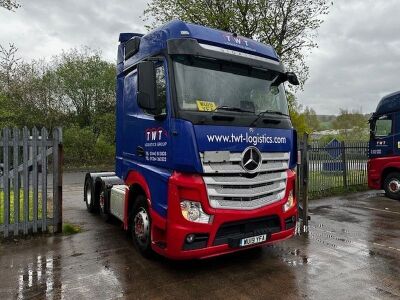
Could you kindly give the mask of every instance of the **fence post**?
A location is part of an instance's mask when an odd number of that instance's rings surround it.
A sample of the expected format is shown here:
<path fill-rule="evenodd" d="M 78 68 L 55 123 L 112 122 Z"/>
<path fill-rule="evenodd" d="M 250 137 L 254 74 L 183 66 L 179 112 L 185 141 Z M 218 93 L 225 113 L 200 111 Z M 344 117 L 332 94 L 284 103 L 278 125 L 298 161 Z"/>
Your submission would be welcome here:
<path fill-rule="evenodd" d="M 54 226 L 53 230 L 58 233 L 62 232 L 62 179 L 63 151 L 61 129 L 56 127 L 53 131 L 53 196 L 54 202 L 53 217 Z"/>
<path fill-rule="evenodd" d="M 38 219 L 38 168 L 37 149 L 38 135 L 38 131 L 36 127 L 34 127 L 32 131 L 32 137 L 31 141 L 32 141 L 31 147 L 32 159 L 32 178 L 33 200 L 33 215 L 32 219 L 33 223 L 33 233 L 37 232 L 38 225 L 37 227 Z"/>
<path fill-rule="evenodd" d="M 41 154 L 42 174 L 42 188 L 41 186 L 42 194 L 42 232 L 48 231 L 47 230 L 47 143 L 48 135 L 47 130 L 43 127 L 41 131 L 41 151 L 40 149 Z"/>
<path fill-rule="evenodd" d="M 308 182 L 309 176 L 308 172 L 309 168 L 308 163 L 308 134 L 304 132 L 303 139 L 303 143 L 301 159 L 302 160 L 301 164 L 302 174 L 301 178 L 302 194 L 302 201 L 303 211 L 302 210 L 303 217 L 302 215 L 303 221 L 302 232 L 308 232 Z"/>
<path fill-rule="evenodd" d="M 10 190 L 9 171 L 10 167 L 9 162 L 9 144 L 10 132 L 8 128 L 4 128 L 3 131 L 3 181 L 4 215 L 4 237 L 9 237 L 10 214 Z"/>
<path fill-rule="evenodd" d="M 346 154 L 346 150 L 345 143 L 343 140 L 341 143 L 342 160 L 343 168 L 343 185 L 346 190 L 348 185 L 347 178 L 347 169 Z"/>
<path fill-rule="evenodd" d="M 19 129 L 14 127 L 13 132 L 13 180 L 14 202 L 14 228 L 13 232 L 14 236 L 19 235 L 19 230 L 20 210 L 20 193 L 19 174 L 18 170 L 19 164 L 19 148 L 20 150 L 19 141 Z"/>
<path fill-rule="evenodd" d="M 24 235 L 28 234 L 29 228 L 29 224 L 28 226 L 29 220 L 29 172 L 28 168 L 29 152 L 28 146 L 29 148 L 28 142 L 30 134 L 27 127 L 24 127 L 22 131 L 23 139 L 22 143 L 23 147 L 23 201 L 24 208 L 23 209 L 24 231 Z"/>

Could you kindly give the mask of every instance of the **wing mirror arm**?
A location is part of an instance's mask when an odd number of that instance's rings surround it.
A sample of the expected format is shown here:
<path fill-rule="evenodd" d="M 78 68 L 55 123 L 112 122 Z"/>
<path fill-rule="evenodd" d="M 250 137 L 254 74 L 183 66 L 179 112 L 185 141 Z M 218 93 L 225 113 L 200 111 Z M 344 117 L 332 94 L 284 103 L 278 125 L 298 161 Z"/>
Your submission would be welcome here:
<path fill-rule="evenodd" d="M 288 81 L 290 84 L 295 85 L 299 85 L 299 81 L 297 75 L 293 72 L 287 72 L 285 73 L 281 73 L 275 77 L 275 78 L 272 82 L 271 86 L 277 86 L 284 82 Z"/>

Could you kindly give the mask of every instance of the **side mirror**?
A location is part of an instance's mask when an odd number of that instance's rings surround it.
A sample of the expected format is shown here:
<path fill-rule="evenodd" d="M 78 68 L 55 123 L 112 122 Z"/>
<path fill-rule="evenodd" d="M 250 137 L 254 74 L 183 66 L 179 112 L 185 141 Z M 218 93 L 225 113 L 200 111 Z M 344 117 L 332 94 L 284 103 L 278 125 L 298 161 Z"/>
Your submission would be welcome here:
<path fill-rule="evenodd" d="M 375 139 L 375 131 L 374 130 L 370 130 L 370 138 L 371 140 Z"/>
<path fill-rule="evenodd" d="M 287 80 L 290 84 L 295 85 L 299 85 L 299 81 L 296 74 L 293 72 L 287 72 L 286 74 Z"/>
<path fill-rule="evenodd" d="M 299 82 L 297 76 L 294 72 L 288 72 L 284 73 L 279 73 L 279 75 L 275 77 L 275 78 L 271 84 L 271 86 L 277 86 L 286 81 L 293 85 L 299 85 Z"/>
<path fill-rule="evenodd" d="M 143 108 L 143 109 L 156 112 L 158 109 L 156 93 L 156 72 L 154 63 L 150 61 L 140 62 L 137 66 L 137 80 L 138 84 L 137 91 L 137 99 L 139 107 Z"/>
<path fill-rule="evenodd" d="M 371 117 L 371 119 L 369 121 L 370 125 L 369 123 L 370 127 L 370 139 L 375 139 L 375 124 L 376 120 Z"/>

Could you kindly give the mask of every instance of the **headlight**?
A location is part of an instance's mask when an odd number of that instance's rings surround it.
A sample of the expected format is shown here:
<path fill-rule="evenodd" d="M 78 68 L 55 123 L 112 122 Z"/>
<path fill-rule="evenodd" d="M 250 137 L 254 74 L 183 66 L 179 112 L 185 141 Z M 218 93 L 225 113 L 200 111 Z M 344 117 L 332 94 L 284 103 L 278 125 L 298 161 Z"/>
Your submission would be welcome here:
<path fill-rule="evenodd" d="M 211 216 L 205 213 L 202 208 L 201 203 L 192 201 L 185 200 L 180 203 L 182 215 L 186 220 L 193 222 L 200 223 L 209 223 L 211 219 Z"/>
<path fill-rule="evenodd" d="M 294 194 L 293 196 L 293 191 L 292 189 L 289 193 L 288 198 L 286 202 L 283 206 L 283 211 L 286 212 L 293 207 L 294 207 L 295 203 Z"/>

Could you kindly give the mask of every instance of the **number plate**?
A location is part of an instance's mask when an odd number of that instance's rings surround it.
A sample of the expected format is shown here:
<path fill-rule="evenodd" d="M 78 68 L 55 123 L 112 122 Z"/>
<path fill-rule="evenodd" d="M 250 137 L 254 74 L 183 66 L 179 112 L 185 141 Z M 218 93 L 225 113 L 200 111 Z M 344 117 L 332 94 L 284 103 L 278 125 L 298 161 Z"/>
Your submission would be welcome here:
<path fill-rule="evenodd" d="M 254 236 L 254 237 L 245 238 L 240 240 L 240 244 L 238 244 L 242 247 L 255 244 L 261 243 L 266 241 L 267 239 L 267 234 L 263 234 L 263 235 Z"/>

